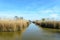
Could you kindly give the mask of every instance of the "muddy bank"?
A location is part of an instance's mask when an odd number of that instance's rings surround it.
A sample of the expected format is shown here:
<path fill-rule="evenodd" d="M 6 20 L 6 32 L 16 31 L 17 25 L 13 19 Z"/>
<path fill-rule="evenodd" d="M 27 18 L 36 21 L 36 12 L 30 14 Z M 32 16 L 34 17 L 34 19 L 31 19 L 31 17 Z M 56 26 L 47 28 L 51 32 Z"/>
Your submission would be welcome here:
<path fill-rule="evenodd" d="M 27 20 L 19 19 L 21 20 L 0 20 L 0 32 L 11 32 L 20 31 L 29 26 L 30 22 Z"/>
<path fill-rule="evenodd" d="M 33 23 L 44 28 L 49 28 L 56 29 L 60 29 L 60 21 L 34 21 L 31 23 Z"/>

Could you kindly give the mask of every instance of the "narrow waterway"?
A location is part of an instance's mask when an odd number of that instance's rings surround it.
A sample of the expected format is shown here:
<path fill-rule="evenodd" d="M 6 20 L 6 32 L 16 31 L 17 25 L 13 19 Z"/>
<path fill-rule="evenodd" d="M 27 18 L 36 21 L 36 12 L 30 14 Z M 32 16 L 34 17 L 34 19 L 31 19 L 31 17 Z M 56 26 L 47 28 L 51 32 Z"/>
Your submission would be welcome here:
<path fill-rule="evenodd" d="M 60 40 L 60 33 L 59 32 L 60 30 L 52 29 L 43 28 L 39 27 L 36 25 L 32 23 L 31 25 L 30 23 L 30 25 L 23 34 L 22 39 L 23 40 Z"/>
<path fill-rule="evenodd" d="M 0 40 L 60 40 L 60 30 L 52 29 L 42 28 L 32 23 L 28 26 L 30 27 L 28 27 L 24 30 L 19 32 L 0 32 Z"/>

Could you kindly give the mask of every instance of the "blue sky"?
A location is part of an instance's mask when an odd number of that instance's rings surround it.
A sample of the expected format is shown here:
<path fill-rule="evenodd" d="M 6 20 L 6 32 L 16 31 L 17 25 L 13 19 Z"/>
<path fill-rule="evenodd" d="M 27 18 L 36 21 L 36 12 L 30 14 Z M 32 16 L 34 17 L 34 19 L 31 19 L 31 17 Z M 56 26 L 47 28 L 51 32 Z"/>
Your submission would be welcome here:
<path fill-rule="evenodd" d="M 60 16 L 60 0 L 0 0 L 0 17 L 12 17 L 16 16 L 23 17 L 26 19 L 34 20 L 35 19 L 48 18 L 53 18 L 58 19 Z"/>

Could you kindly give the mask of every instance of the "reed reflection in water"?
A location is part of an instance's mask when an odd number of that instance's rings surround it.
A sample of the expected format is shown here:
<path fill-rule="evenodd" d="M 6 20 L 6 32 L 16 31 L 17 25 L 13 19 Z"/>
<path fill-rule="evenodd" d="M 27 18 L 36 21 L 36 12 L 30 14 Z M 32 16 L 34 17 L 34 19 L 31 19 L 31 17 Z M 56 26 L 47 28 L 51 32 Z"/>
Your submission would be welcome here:
<path fill-rule="evenodd" d="M 23 33 L 26 29 L 26 28 L 29 26 L 25 27 L 20 31 L 14 32 L 0 32 L 0 40 L 23 40 L 21 38 Z"/>
<path fill-rule="evenodd" d="M 60 30 L 56 29 L 43 28 L 36 25 L 32 23 L 31 25 L 30 23 L 30 25 L 26 31 L 24 32 L 22 36 L 22 40 L 60 40 Z"/>
<path fill-rule="evenodd" d="M 43 28 L 36 25 L 32 23 L 27 27 L 22 29 L 24 30 L 17 32 L 0 32 L 0 40 L 60 40 L 60 30 L 56 29 Z"/>

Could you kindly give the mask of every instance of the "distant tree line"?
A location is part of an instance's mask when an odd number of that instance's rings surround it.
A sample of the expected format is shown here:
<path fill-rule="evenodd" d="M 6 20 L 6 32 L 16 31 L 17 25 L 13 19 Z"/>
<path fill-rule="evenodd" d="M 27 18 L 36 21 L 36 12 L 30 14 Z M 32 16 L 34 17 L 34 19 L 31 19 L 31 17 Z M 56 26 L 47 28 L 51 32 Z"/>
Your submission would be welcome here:
<path fill-rule="evenodd" d="M 23 19 L 23 17 L 14 16 L 16 17 L 14 17 L 17 21 L 19 19 Z"/>

